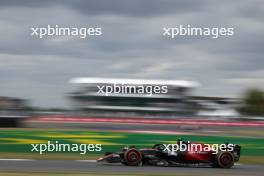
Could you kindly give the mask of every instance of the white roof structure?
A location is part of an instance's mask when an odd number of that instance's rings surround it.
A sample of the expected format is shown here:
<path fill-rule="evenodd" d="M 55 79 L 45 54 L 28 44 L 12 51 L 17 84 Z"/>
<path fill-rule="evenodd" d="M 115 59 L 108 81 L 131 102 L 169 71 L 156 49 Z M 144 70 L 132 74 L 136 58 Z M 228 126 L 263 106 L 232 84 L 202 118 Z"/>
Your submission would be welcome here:
<path fill-rule="evenodd" d="M 141 79 L 134 79 L 116 78 L 106 78 L 88 77 L 80 77 L 78 78 L 74 78 L 69 81 L 70 83 L 77 84 L 123 84 L 148 85 L 169 85 L 179 87 L 184 87 L 188 88 L 197 87 L 200 85 L 197 82 L 181 80 L 159 80 Z"/>

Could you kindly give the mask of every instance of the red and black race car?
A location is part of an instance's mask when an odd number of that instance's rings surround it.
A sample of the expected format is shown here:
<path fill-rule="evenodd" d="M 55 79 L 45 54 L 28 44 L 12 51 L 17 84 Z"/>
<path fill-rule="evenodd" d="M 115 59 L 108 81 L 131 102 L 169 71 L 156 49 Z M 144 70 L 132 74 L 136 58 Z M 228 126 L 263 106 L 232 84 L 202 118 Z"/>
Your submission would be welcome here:
<path fill-rule="evenodd" d="M 138 149 L 134 146 L 128 147 L 124 147 L 121 152 L 107 152 L 104 157 L 98 159 L 97 162 L 110 163 L 121 163 L 125 165 L 132 166 L 150 165 L 159 166 L 172 166 L 192 164 L 203 164 L 209 165 L 214 167 L 227 168 L 231 168 L 235 162 L 239 161 L 241 147 L 237 144 L 233 147 L 231 151 L 230 150 L 226 151 L 218 151 L 216 152 L 212 150 L 208 151 L 204 151 L 204 144 L 200 143 L 195 144 L 201 144 L 202 148 L 197 149 L 197 151 L 187 151 L 189 150 L 181 151 L 179 150 L 174 152 L 170 152 L 163 150 L 166 146 L 163 144 L 157 144 L 150 148 Z"/>

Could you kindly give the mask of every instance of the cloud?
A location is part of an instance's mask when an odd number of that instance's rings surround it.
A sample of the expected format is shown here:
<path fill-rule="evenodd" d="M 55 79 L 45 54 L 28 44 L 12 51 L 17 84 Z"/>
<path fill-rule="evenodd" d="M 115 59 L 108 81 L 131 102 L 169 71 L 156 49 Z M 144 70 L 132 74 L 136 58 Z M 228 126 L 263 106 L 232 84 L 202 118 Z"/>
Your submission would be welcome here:
<path fill-rule="evenodd" d="M 215 1 L 209 0 L 195 1 L 155 0 L 150 2 L 138 0 L 132 1 L 123 0 L 113 1 L 109 0 L 89 1 L 61 1 L 57 0 L 51 1 L 7 1 L 0 1 L 0 80 L 1 95 L 15 96 L 32 99 L 34 105 L 45 106 L 68 106 L 66 92 L 71 91 L 72 86 L 68 84 L 68 80 L 73 77 L 83 76 L 135 78 L 170 79 L 182 79 L 199 81 L 203 86 L 198 89 L 197 94 L 201 95 L 238 96 L 243 90 L 253 86 L 262 87 L 263 80 L 262 75 L 264 66 L 263 53 L 263 33 L 264 25 L 262 21 L 264 14 L 259 5 L 261 1 L 257 0 L 253 1 L 244 0 L 240 1 Z M 38 39 L 30 36 L 30 27 L 37 26 L 44 26 L 51 25 L 88 27 L 93 26 L 99 26 L 103 28 L 103 36 L 95 38 L 79 39 L 67 38 L 50 38 Z M 193 26 L 210 27 L 235 27 L 235 35 L 231 37 L 224 37 L 217 39 L 201 37 L 178 38 L 171 40 L 162 36 L 162 27 L 175 26 L 180 24 L 189 24 Z"/>
<path fill-rule="evenodd" d="M 202 0 L 198 2 L 190 0 L 181 1 L 165 0 L 161 2 L 157 0 L 152 1 L 130 0 L 116 0 L 112 1 L 106 0 L 99 0 L 95 1 L 89 0 L 90 1 L 82 0 L 49 0 L 38 2 L 31 0 L 25 0 L 22 2 L 18 0 L 4 0 L 0 2 L 0 7 L 27 7 L 34 8 L 45 7 L 43 8 L 54 6 L 63 6 L 71 8 L 74 10 L 84 14 L 91 15 L 97 15 L 106 14 L 131 16 L 140 17 L 146 17 L 157 16 L 165 14 L 176 13 L 185 13 L 189 11 L 198 11 L 202 10 L 209 2 Z"/>

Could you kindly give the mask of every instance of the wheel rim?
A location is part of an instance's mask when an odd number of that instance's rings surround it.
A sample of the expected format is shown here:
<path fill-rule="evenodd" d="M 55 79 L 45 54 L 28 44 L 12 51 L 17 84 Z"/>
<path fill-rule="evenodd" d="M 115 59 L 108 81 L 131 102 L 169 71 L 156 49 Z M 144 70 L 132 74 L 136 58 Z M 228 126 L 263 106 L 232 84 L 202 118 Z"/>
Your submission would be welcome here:
<path fill-rule="evenodd" d="M 140 157 L 138 153 L 134 151 L 132 151 L 128 153 L 127 158 L 128 162 L 137 162 L 138 161 Z"/>
<path fill-rule="evenodd" d="M 135 149 L 128 149 L 130 150 L 126 151 L 125 155 L 124 158 L 125 156 L 125 161 L 127 165 L 135 166 L 140 164 L 141 162 L 142 156 L 140 152 L 141 151 L 139 151 Z"/>

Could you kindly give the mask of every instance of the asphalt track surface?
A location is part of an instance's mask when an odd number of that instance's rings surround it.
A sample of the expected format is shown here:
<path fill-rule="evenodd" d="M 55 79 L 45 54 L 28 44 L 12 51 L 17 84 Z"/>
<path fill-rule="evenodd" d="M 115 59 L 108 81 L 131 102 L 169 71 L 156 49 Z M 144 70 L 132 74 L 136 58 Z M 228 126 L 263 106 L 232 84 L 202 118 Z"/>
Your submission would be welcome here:
<path fill-rule="evenodd" d="M 65 160 L 10 160 L 0 159 L 0 172 L 29 172 L 46 172 L 50 173 L 65 172 L 74 172 L 78 173 L 82 172 L 97 173 L 106 173 L 110 174 L 112 173 L 123 174 L 127 173 L 134 175 L 142 173 L 149 174 L 157 174 L 164 175 L 168 174 L 177 175 L 226 175 L 224 176 L 230 175 L 234 176 L 237 175 L 258 176 L 262 176 L 264 172 L 264 167 L 261 165 L 235 165 L 233 168 L 229 169 L 213 168 L 205 166 L 187 166 L 165 167 L 145 166 L 137 167 L 125 166 L 117 164 L 113 165 L 107 164 L 99 164 L 92 160 L 71 160 L 73 161 Z"/>

